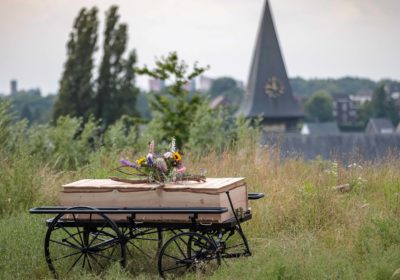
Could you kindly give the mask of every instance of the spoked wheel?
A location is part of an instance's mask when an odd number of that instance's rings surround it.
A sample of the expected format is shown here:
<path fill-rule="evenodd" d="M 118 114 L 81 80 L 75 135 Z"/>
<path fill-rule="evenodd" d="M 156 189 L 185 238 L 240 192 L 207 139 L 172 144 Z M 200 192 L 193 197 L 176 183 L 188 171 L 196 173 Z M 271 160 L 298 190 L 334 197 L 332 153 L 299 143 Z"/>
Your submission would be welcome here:
<path fill-rule="evenodd" d="M 112 264 L 117 263 L 124 267 L 126 264 L 126 253 L 125 242 L 118 227 L 104 214 L 84 214 L 84 220 L 81 214 L 76 214 L 71 213 L 57 215 L 48 227 L 45 239 L 45 255 L 48 266 L 56 278 L 63 278 L 72 271 L 77 270 L 82 270 L 97 274 L 99 274 Z M 70 209 L 93 209 L 91 208 L 75 207 Z"/>
<path fill-rule="evenodd" d="M 161 249 L 163 241 L 163 237 L 162 230 L 157 228 L 146 228 L 124 227 L 119 228 L 125 237 L 126 243 L 127 262 L 128 270 L 134 274 L 140 272 L 154 273 L 155 267 L 155 263 Z"/>
<path fill-rule="evenodd" d="M 220 252 L 220 256 L 222 259 L 227 258 L 236 258 L 244 256 L 250 256 L 251 254 L 249 250 L 248 244 L 247 240 L 245 236 L 238 226 L 228 229 L 224 229 L 219 232 L 216 237 L 215 235 L 213 240 L 217 240 L 218 245 Z"/>
<path fill-rule="evenodd" d="M 217 249 L 213 241 L 206 237 L 198 233 L 192 232 L 183 232 L 172 237 L 165 243 L 160 252 L 158 260 L 158 269 L 161 277 L 165 277 L 170 275 L 173 277 L 179 276 L 187 272 L 198 272 L 196 271 L 204 272 L 213 270 L 218 264 Z"/>

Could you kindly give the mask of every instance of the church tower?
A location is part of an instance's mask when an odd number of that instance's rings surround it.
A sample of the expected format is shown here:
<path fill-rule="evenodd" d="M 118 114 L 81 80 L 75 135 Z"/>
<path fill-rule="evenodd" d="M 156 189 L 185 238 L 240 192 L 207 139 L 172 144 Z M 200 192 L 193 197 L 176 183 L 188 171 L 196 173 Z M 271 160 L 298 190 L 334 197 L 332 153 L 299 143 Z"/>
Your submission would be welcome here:
<path fill-rule="evenodd" d="M 287 75 L 276 32 L 268 0 L 266 0 L 264 11 L 262 17 L 254 52 L 247 85 L 247 90 L 237 114 L 253 119 L 259 116 L 262 117 L 262 124 L 267 130 L 282 131 L 295 131 L 298 123 L 304 116 L 302 109 L 298 102 L 294 99 Z"/>

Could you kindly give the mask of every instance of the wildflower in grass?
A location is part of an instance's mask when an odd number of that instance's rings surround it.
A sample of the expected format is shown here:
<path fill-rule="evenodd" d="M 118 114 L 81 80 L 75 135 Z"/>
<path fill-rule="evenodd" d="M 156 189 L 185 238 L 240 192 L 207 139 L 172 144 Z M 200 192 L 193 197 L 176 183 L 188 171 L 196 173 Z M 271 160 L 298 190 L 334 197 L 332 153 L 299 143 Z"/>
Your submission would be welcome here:
<path fill-rule="evenodd" d="M 139 167 L 140 165 L 141 167 L 142 163 L 147 159 L 144 157 L 140 158 L 136 161 L 136 163 Z"/>
<path fill-rule="evenodd" d="M 154 140 L 152 140 L 149 144 L 149 152 L 150 154 L 154 154 Z"/>
<path fill-rule="evenodd" d="M 356 163 L 351 163 L 353 164 L 350 164 L 347 166 L 350 170 L 351 168 L 358 169 L 362 169 L 364 168 L 360 165 Z"/>
<path fill-rule="evenodd" d="M 156 165 L 159 170 L 163 172 L 164 172 L 168 171 L 168 167 L 167 164 L 164 159 L 160 158 L 157 158 L 156 161 Z"/>
<path fill-rule="evenodd" d="M 168 152 L 164 153 L 164 158 L 166 158 L 167 159 L 172 157 L 172 153 L 171 152 Z"/>
<path fill-rule="evenodd" d="M 121 159 L 120 162 L 122 166 L 135 167 L 137 167 L 136 164 L 133 163 L 127 160 L 123 159 Z"/>
<path fill-rule="evenodd" d="M 171 152 L 174 153 L 176 152 L 176 140 L 173 136 L 171 143 Z"/>
<path fill-rule="evenodd" d="M 178 173 L 184 173 L 186 171 L 186 167 L 184 166 L 181 167 L 175 171 Z"/>
<path fill-rule="evenodd" d="M 182 157 L 179 152 L 175 152 L 173 155 L 174 160 L 176 161 L 180 161 L 182 158 Z"/>
<path fill-rule="evenodd" d="M 151 153 L 149 153 L 146 158 L 147 160 L 147 162 L 149 166 L 153 166 L 153 154 Z"/>
<path fill-rule="evenodd" d="M 336 161 L 332 161 L 334 162 L 331 162 L 329 167 L 325 170 L 323 171 L 326 173 L 330 175 L 333 175 L 335 178 L 338 174 L 338 163 Z"/>

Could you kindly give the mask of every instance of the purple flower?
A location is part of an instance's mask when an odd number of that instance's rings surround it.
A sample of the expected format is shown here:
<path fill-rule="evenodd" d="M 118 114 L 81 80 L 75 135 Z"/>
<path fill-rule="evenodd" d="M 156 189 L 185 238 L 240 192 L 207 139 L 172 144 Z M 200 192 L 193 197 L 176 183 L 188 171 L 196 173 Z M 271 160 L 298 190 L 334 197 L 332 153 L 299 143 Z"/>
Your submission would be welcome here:
<path fill-rule="evenodd" d="M 127 160 L 123 159 L 121 159 L 120 162 L 122 165 L 123 166 L 124 166 L 135 167 L 133 168 L 137 167 L 137 165 Z"/>
<path fill-rule="evenodd" d="M 147 162 L 150 167 L 153 166 L 154 162 L 153 164 L 153 154 L 151 153 L 149 153 L 146 158 L 147 160 Z"/>
<path fill-rule="evenodd" d="M 167 172 L 168 171 L 168 167 L 164 159 L 160 158 L 157 158 L 156 161 L 156 165 L 159 170 L 163 172 Z"/>

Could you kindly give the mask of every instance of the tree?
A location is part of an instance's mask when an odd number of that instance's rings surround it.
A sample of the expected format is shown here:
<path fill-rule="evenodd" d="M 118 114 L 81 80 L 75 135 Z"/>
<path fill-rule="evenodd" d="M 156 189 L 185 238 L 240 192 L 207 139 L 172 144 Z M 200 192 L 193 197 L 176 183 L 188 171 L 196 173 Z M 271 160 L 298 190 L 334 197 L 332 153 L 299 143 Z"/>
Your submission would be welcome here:
<path fill-rule="evenodd" d="M 138 94 L 138 90 L 135 85 L 135 75 L 134 68 L 137 60 L 135 50 L 131 51 L 125 59 L 124 55 L 128 39 L 127 32 L 127 25 L 119 23 L 118 6 L 112 6 L 106 13 L 106 20 L 104 34 L 103 54 L 97 79 L 93 79 L 92 75 L 94 67 L 93 56 L 97 48 L 97 35 L 98 21 L 96 7 L 90 10 L 82 9 L 75 21 L 67 47 L 68 53 L 61 81 L 59 94 L 54 110 L 54 120 L 63 115 L 69 115 L 73 117 L 82 117 L 85 123 L 92 114 L 97 119 L 102 119 L 102 129 L 113 123 L 123 115 L 138 116 L 136 108 L 136 98 Z"/>
<path fill-rule="evenodd" d="M 97 83 L 96 106 L 96 111 L 95 115 L 97 119 L 102 119 L 103 125 L 107 126 L 115 121 L 125 114 L 128 114 L 137 116 L 138 114 L 135 108 L 136 98 L 139 92 L 135 85 L 135 77 L 134 68 L 136 61 L 136 51 L 131 51 L 127 59 L 123 58 L 128 38 L 127 33 L 127 24 L 119 24 L 118 6 L 113 6 L 106 12 L 106 21 L 105 25 L 102 61 L 100 67 Z"/>
<path fill-rule="evenodd" d="M 389 106 L 389 101 L 388 99 L 385 91 L 383 85 L 379 85 L 374 91 L 371 102 L 372 108 L 372 112 L 373 116 L 378 118 L 382 118 L 387 116 L 387 110 Z"/>
<path fill-rule="evenodd" d="M 191 94 L 182 87 L 196 77 L 202 74 L 207 68 L 198 67 L 195 63 L 193 69 L 189 71 L 188 66 L 184 61 L 180 61 L 176 52 L 172 52 L 166 57 L 162 57 L 156 60 L 156 65 L 154 69 L 150 70 L 146 66 L 141 69 L 137 69 L 138 73 L 142 74 L 146 74 L 156 79 L 167 81 L 170 83 L 166 91 L 159 92 L 154 94 L 154 98 L 151 100 L 150 105 L 153 111 L 153 121 L 159 123 L 163 141 L 169 142 L 173 136 L 176 138 L 178 147 L 182 147 L 182 143 L 187 143 L 189 136 L 189 129 L 193 121 L 193 118 L 197 110 L 204 100 L 198 93 Z"/>
<path fill-rule="evenodd" d="M 96 50 L 98 22 L 97 15 L 97 9 L 93 8 L 89 10 L 82 8 L 75 20 L 67 47 L 67 60 L 64 66 L 64 70 L 60 82 L 60 88 L 57 100 L 55 104 L 53 116 L 54 122 L 60 116 L 65 115 L 69 115 L 73 117 L 83 117 L 86 121 L 93 112 L 93 90 L 92 83 L 93 55 Z"/>
<path fill-rule="evenodd" d="M 333 100 L 331 96 L 326 92 L 323 91 L 314 93 L 306 102 L 305 105 L 305 109 L 306 119 L 310 121 L 323 122 L 329 121 L 333 120 Z"/>
<path fill-rule="evenodd" d="M 388 92 L 387 93 L 384 87 L 384 84 L 382 83 L 375 89 L 372 98 L 371 102 L 372 112 L 372 116 L 378 118 L 388 118 L 393 122 L 391 123 L 397 124 L 399 120 L 399 116 L 398 109 L 395 102 Z"/>
<path fill-rule="evenodd" d="M 51 115 L 55 100 L 56 95 L 50 95 L 42 97 L 39 89 L 32 89 L 27 91 L 23 90 L 17 93 L 9 96 L 6 99 L 11 101 L 13 109 L 17 114 L 18 118 L 21 119 L 26 118 L 30 124 L 37 123 L 47 123 L 51 121 Z"/>
<path fill-rule="evenodd" d="M 230 113 L 235 112 L 239 107 L 242 98 L 244 94 L 243 89 L 237 86 L 237 82 L 233 79 L 229 77 L 223 77 L 215 80 L 212 85 L 209 91 L 209 94 L 212 99 L 218 96 L 222 95 L 228 102 L 229 106 L 227 106 Z"/>
<path fill-rule="evenodd" d="M 214 98 L 224 93 L 232 90 L 236 88 L 237 88 L 236 81 L 233 79 L 229 77 L 223 77 L 217 79 L 213 82 L 211 87 L 209 91 L 211 98 Z"/>
<path fill-rule="evenodd" d="M 358 119 L 364 127 L 367 124 L 369 120 L 373 115 L 373 109 L 371 101 L 366 101 L 358 107 L 358 113 L 357 111 Z"/>

